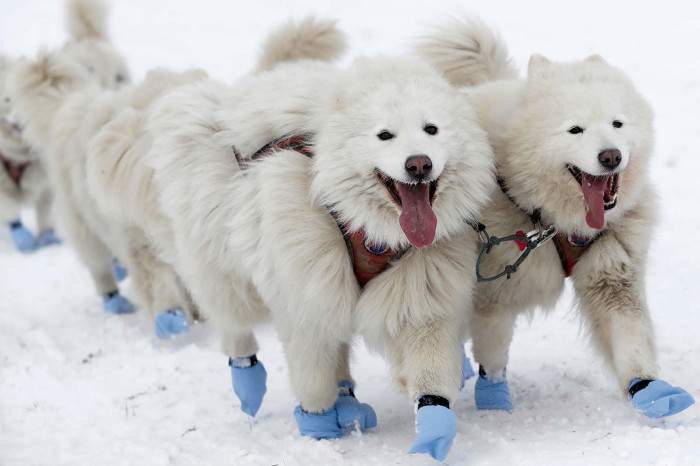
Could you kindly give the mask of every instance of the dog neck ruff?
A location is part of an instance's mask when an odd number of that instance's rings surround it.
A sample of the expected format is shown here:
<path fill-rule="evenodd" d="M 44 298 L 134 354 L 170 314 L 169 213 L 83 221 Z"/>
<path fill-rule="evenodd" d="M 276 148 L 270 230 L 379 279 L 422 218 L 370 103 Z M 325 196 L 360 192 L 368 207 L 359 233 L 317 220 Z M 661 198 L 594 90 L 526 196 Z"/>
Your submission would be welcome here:
<path fill-rule="evenodd" d="M 342 213 L 327 206 L 326 208 L 335 221 L 344 239 L 350 257 L 352 261 L 354 274 L 360 286 L 363 287 L 372 279 L 388 268 L 392 262 L 398 260 L 411 246 L 398 250 L 391 249 L 382 244 L 370 242 L 364 230 L 360 229 L 350 232 L 350 223 L 342 221 Z M 314 155 L 311 134 L 284 136 L 274 140 L 264 146 L 249 157 L 244 158 L 234 145 L 232 147 L 233 153 L 242 172 L 250 167 L 251 162 L 256 161 L 282 150 L 292 150 L 300 153 L 310 158 Z"/>
<path fill-rule="evenodd" d="M 0 153 L 0 160 L 5 170 L 8 175 L 13 181 L 18 188 L 20 187 L 21 179 L 24 173 L 24 172 L 31 162 L 17 163 L 7 158 L 4 154 Z"/>
<path fill-rule="evenodd" d="M 552 239 L 561 262 L 562 268 L 566 277 L 570 277 L 576 264 L 593 243 L 606 231 L 602 229 L 598 234 L 592 237 L 584 237 L 571 233 L 558 232 L 553 224 L 543 228 L 540 209 L 535 209 L 532 213 L 518 204 L 514 197 L 510 195 L 507 183 L 501 176 L 497 176 L 497 181 L 502 192 L 514 205 L 528 216 L 536 229 L 528 233 L 521 231 L 504 238 L 490 237 L 488 242 L 483 247 L 477 262 L 477 281 L 490 281 L 495 280 L 505 275 L 508 280 L 512 273 L 516 272 L 518 267 L 525 259 L 529 255 L 530 251 L 544 244 Z M 501 243 L 503 241 L 514 241 L 523 253 L 514 264 L 506 266 L 503 272 L 493 277 L 484 278 L 480 275 L 479 266 L 485 254 L 489 253 L 492 247 Z"/>

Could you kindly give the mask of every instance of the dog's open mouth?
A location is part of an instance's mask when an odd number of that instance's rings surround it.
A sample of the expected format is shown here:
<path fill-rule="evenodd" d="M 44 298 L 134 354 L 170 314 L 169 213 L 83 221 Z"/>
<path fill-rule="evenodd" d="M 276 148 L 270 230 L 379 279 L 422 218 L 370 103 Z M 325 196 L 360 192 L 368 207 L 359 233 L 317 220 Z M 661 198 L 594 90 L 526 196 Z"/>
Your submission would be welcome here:
<path fill-rule="evenodd" d="M 605 211 L 613 209 L 617 203 L 617 196 L 619 185 L 619 173 L 611 173 L 600 176 L 595 176 L 584 172 L 574 165 L 566 163 L 566 167 L 581 186 L 585 201 L 588 208 L 588 212 L 586 218 L 587 223 L 590 227 L 599 230 L 603 230 L 605 223 Z"/>
<path fill-rule="evenodd" d="M 437 222 L 437 218 L 431 207 L 435 199 L 440 178 L 427 182 L 410 184 L 399 182 L 377 169 L 376 174 L 380 183 L 385 189 L 390 199 L 401 211 L 399 223 L 407 238 L 412 245 L 419 248 L 429 246 L 434 241 Z"/>

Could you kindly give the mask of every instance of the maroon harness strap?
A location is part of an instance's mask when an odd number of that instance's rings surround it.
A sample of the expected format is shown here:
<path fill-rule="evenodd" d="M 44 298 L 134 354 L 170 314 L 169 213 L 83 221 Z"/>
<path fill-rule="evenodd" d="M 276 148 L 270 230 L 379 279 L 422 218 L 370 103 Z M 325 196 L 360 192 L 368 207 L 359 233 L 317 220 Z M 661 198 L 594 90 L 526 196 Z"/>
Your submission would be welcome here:
<path fill-rule="evenodd" d="M 0 159 L 4 168 L 8 175 L 14 182 L 19 189 L 20 183 L 25 170 L 29 166 L 31 162 L 17 163 L 7 158 L 0 152 Z"/>
<path fill-rule="evenodd" d="M 336 222 L 342 234 L 353 265 L 353 270 L 360 287 L 364 287 L 367 283 L 390 266 L 392 261 L 398 260 L 409 248 L 396 251 L 382 245 L 369 242 L 364 231 L 360 229 L 349 233 L 349 223 L 345 223 L 341 220 L 342 214 L 328 207 L 329 212 Z M 248 158 L 244 158 L 234 145 L 232 149 L 241 171 L 248 170 L 251 161 L 258 160 L 282 150 L 293 150 L 311 158 L 313 157 L 312 135 L 293 135 L 279 138 L 267 144 Z"/>
<path fill-rule="evenodd" d="M 560 231 L 553 239 L 553 243 L 559 256 L 563 270 L 567 278 L 570 277 L 576 264 L 593 243 L 603 234 L 602 230 L 598 235 L 589 238 L 579 237 L 572 234 L 570 236 Z M 539 222 L 539 212 L 535 215 L 522 208 L 509 193 L 508 186 L 504 179 L 498 176 L 497 180 L 501 190 L 512 203 L 531 218 L 534 224 Z M 525 248 L 526 243 L 516 242 L 521 251 Z M 517 232 L 518 235 L 524 235 L 524 232 Z"/>

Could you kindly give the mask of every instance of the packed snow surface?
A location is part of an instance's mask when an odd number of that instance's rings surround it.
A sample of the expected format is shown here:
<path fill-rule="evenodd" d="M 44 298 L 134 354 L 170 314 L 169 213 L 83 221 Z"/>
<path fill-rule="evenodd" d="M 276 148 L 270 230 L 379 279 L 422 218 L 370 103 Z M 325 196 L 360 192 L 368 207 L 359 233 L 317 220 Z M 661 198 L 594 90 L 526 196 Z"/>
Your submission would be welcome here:
<path fill-rule="evenodd" d="M 329 442 L 300 437 L 291 413 L 296 403 L 288 383 L 285 361 L 273 327 L 259 329 L 260 357 L 268 369 L 268 393 L 256 419 L 243 415 L 231 388 L 230 373 L 213 329 L 206 323 L 197 325 L 191 335 L 177 343 L 156 340 L 151 319 L 144 308 L 131 315 L 105 315 L 87 272 L 68 245 L 47 249 L 27 257 L 15 251 L 6 228 L 0 230 L 0 465 L 343 465 L 436 464 L 427 455 L 406 456 L 414 437 L 413 408 L 393 384 L 387 364 L 357 341 L 353 365 L 358 398 L 376 408 L 379 427 Z M 350 56 L 402 53 L 427 26 L 465 11 L 476 13 L 501 30 L 522 70 L 534 51 L 557 60 L 574 60 L 596 53 L 628 72 L 655 109 L 658 144 L 651 177 L 662 194 L 662 223 L 654 235 L 647 277 L 647 295 L 655 324 L 662 378 L 700 397 L 700 292 L 698 284 L 700 214 L 698 189 L 700 133 L 700 7 L 690 2 L 543 2 L 385 1 L 260 0 L 255 2 L 114 0 L 110 22 L 113 39 L 130 64 L 136 80 L 152 67 L 179 69 L 202 67 L 219 79 L 232 82 L 252 67 L 259 45 L 266 33 L 281 22 L 311 13 L 336 18 L 351 38 Z M 700 409 L 696 406 L 667 420 L 649 421 L 636 413 L 581 334 L 568 291 L 551 315 L 520 321 L 512 347 L 509 372 L 514 412 L 477 412 L 473 400 L 473 378 L 453 405 L 459 419 L 458 433 L 446 465 L 634 464 L 675 465 L 700 464 Z M 57 47 L 65 38 L 62 2 L 55 0 L 2 1 L 0 12 L 0 52 L 14 56 L 34 54 L 40 46 Z"/>

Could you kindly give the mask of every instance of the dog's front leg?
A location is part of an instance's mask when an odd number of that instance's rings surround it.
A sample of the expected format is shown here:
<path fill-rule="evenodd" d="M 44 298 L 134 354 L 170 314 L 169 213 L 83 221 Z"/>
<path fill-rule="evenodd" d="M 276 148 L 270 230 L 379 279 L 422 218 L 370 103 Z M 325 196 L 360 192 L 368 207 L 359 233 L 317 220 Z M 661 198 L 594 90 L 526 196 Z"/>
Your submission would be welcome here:
<path fill-rule="evenodd" d="M 595 243 L 574 270 L 574 285 L 583 317 L 588 325 L 593 342 L 612 366 L 617 375 L 620 387 L 632 401 L 636 409 L 649 417 L 662 417 L 674 414 L 685 409 L 694 402 L 693 397 L 683 390 L 657 379 L 656 351 L 652 326 L 644 294 L 644 256 L 632 248 L 632 244 L 625 244 L 621 238 L 629 238 L 612 232 Z"/>
<path fill-rule="evenodd" d="M 391 353 L 399 371 L 399 378 L 405 385 L 408 395 L 416 404 L 416 428 L 418 436 L 409 453 L 427 453 L 439 460 L 443 460 L 449 451 L 456 433 L 457 421 L 455 413 L 450 410 L 450 402 L 455 400 L 462 382 L 462 356 L 458 321 L 445 317 L 439 317 L 423 325 L 405 324 L 389 343 Z"/>

